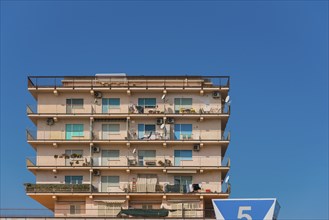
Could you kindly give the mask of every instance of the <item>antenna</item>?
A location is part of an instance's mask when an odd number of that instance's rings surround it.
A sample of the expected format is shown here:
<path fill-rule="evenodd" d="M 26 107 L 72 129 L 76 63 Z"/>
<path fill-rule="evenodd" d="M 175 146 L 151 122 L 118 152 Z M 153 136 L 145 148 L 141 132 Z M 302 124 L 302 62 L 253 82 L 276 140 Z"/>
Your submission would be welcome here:
<path fill-rule="evenodd" d="M 160 99 L 164 100 L 166 96 L 166 94 L 163 94 L 162 98 Z"/>
<path fill-rule="evenodd" d="M 228 95 L 225 99 L 225 103 L 228 103 L 230 100 L 230 96 Z"/>
<path fill-rule="evenodd" d="M 231 177 L 227 176 L 224 181 L 226 183 L 228 183 L 229 182 L 229 178 Z"/>

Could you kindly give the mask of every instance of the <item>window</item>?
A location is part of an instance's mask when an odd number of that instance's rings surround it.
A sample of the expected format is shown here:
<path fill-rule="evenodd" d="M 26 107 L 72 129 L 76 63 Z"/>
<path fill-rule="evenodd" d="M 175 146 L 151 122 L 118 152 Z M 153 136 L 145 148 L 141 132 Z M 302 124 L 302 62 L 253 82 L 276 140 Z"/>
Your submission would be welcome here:
<path fill-rule="evenodd" d="M 138 165 L 140 166 L 149 165 L 144 163 L 147 163 L 149 160 L 149 162 L 157 160 L 156 159 L 156 151 L 154 150 L 139 150 L 138 153 Z"/>
<path fill-rule="evenodd" d="M 187 185 L 192 184 L 192 176 L 175 176 L 174 179 L 174 184 L 177 185 L 182 185 L 186 186 Z"/>
<path fill-rule="evenodd" d="M 84 103 L 83 99 L 66 99 L 66 112 L 68 113 L 72 113 L 74 109 L 83 109 L 83 103 Z"/>
<path fill-rule="evenodd" d="M 119 156 L 120 152 L 119 150 L 103 150 L 101 151 L 102 159 L 102 166 L 108 166 L 110 161 L 117 160 L 119 160 Z"/>
<path fill-rule="evenodd" d="M 139 174 L 137 178 L 136 187 L 137 192 L 156 192 L 156 186 L 158 181 L 157 179 L 157 175 L 153 174 Z"/>
<path fill-rule="evenodd" d="M 65 184 L 82 184 L 83 178 L 83 176 L 65 176 Z"/>
<path fill-rule="evenodd" d="M 70 205 L 70 214 L 74 215 L 75 214 L 80 214 L 81 212 L 81 205 Z"/>
<path fill-rule="evenodd" d="M 82 124 L 66 124 L 66 139 L 72 139 L 72 137 L 82 137 L 84 136 L 84 132 L 83 131 L 84 129 L 84 125 Z"/>
<path fill-rule="evenodd" d="M 65 165 L 67 166 L 71 165 L 70 163 L 74 162 L 74 158 L 71 158 L 71 154 L 72 156 L 73 154 L 77 155 L 81 155 L 82 157 L 83 153 L 83 150 L 65 150 L 65 155 L 69 156 L 70 158 L 66 158 L 65 159 Z"/>
<path fill-rule="evenodd" d="M 98 215 L 100 216 L 113 217 L 117 217 L 117 216 L 121 210 L 121 205 L 123 204 L 117 203 L 109 203 L 99 202 L 98 205 Z"/>
<path fill-rule="evenodd" d="M 102 113 L 108 113 L 110 109 L 120 109 L 120 98 L 103 98 L 102 101 Z"/>
<path fill-rule="evenodd" d="M 118 124 L 102 124 L 102 138 L 105 139 L 109 139 L 111 134 L 113 135 L 114 134 L 119 134 L 120 132 L 120 125 Z"/>
<path fill-rule="evenodd" d="M 141 106 L 145 108 L 155 108 L 156 106 L 156 98 L 139 98 L 138 101 L 138 106 Z"/>
<path fill-rule="evenodd" d="M 175 124 L 174 127 L 174 134 L 175 140 L 187 139 L 191 139 L 192 137 L 192 124 Z"/>
<path fill-rule="evenodd" d="M 118 187 L 120 186 L 119 181 L 119 176 L 101 176 L 101 188 L 102 192 L 119 192 L 118 189 L 119 191 Z"/>
<path fill-rule="evenodd" d="M 188 202 L 184 203 L 175 203 L 171 204 L 171 209 L 178 210 L 170 213 L 170 217 L 197 217 L 201 217 L 203 214 L 203 210 L 197 210 L 200 208 L 199 203 L 193 202 Z M 184 216 L 183 215 L 183 208 L 184 210 Z"/>
<path fill-rule="evenodd" d="M 153 134 L 154 135 L 156 130 L 156 126 L 153 124 L 138 124 L 138 138 L 140 139 L 147 138 L 151 135 Z"/>
<path fill-rule="evenodd" d="M 185 160 L 186 162 L 186 160 L 191 161 L 192 159 L 192 150 L 175 150 L 174 153 L 174 166 L 179 166 L 184 165 L 181 163 Z"/>
<path fill-rule="evenodd" d="M 182 109 L 191 109 L 192 107 L 192 98 L 175 98 L 174 101 L 175 106 L 174 109 L 175 109 L 175 113 L 177 113 L 181 112 Z"/>
<path fill-rule="evenodd" d="M 142 209 L 152 209 L 152 205 L 150 204 L 142 204 Z"/>

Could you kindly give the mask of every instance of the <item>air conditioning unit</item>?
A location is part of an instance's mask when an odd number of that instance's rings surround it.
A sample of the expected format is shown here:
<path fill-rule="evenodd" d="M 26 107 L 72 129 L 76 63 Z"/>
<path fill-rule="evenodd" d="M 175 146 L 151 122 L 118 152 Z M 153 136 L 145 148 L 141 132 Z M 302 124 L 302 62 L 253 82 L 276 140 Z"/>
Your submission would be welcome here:
<path fill-rule="evenodd" d="M 53 118 L 47 118 L 47 122 L 46 120 L 47 124 L 48 125 L 50 125 L 48 126 L 54 125 L 55 121 Z"/>
<path fill-rule="evenodd" d="M 157 121 L 157 125 L 162 125 L 163 123 L 163 119 L 162 118 L 158 118 Z"/>
<path fill-rule="evenodd" d="M 194 144 L 193 146 L 193 150 L 196 151 L 200 151 L 200 144 Z"/>
<path fill-rule="evenodd" d="M 169 118 L 165 121 L 169 124 L 174 124 L 174 118 Z"/>
<path fill-rule="evenodd" d="M 219 91 L 215 91 L 212 93 L 212 97 L 215 98 L 220 98 L 220 96 L 221 96 Z"/>
<path fill-rule="evenodd" d="M 100 176 L 101 174 L 100 170 L 93 170 L 93 176 Z"/>
<path fill-rule="evenodd" d="M 99 153 L 100 151 L 100 147 L 92 147 L 92 152 L 95 153 Z"/>
<path fill-rule="evenodd" d="M 98 91 L 95 91 L 94 93 L 94 97 L 97 98 L 102 98 L 102 93 Z"/>

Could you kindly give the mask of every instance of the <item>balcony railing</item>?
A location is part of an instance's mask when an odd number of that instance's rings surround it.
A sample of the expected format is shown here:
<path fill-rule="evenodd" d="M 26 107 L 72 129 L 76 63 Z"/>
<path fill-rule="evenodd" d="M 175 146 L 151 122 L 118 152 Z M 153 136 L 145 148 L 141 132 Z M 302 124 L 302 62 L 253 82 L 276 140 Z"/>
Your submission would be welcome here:
<path fill-rule="evenodd" d="M 124 211 L 128 210 L 139 211 L 139 213 L 143 213 L 143 211 L 150 213 L 149 211 L 156 213 L 160 211 L 169 210 L 168 216 L 163 217 L 163 216 L 160 217 L 155 215 L 148 218 L 151 219 L 216 219 L 214 208 L 209 209 L 193 208 L 185 208 L 154 209 L 138 209 L 134 208 L 128 209 L 115 208 L 111 209 L 96 207 L 86 207 L 84 203 L 76 212 L 72 213 L 69 205 L 77 204 L 73 201 L 64 206 L 56 206 L 55 208 L 56 218 L 54 215 L 49 209 L 45 208 L 0 208 L 1 218 L 3 220 L 56 220 L 60 219 L 64 220 L 68 220 L 72 218 L 78 218 L 79 220 L 102 219 L 110 219 L 137 220 L 146 219 L 139 216 L 127 216 Z M 80 205 L 82 203 L 77 203 Z"/>
<path fill-rule="evenodd" d="M 56 106 L 53 111 L 38 111 L 37 105 L 27 105 L 26 111 L 28 115 L 56 115 L 61 116 L 66 115 L 70 115 L 87 116 L 91 115 L 110 116 L 123 116 L 127 115 L 130 116 L 155 115 L 164 116 L 187 115 L 203 116 L 212 115 L 223 115 L 230 114 L 231 109 L 230 105 L 225 105 L 221 108 L 215 107 L 208 107 L 204 105 L 199 105 L 189 108 L 182 108 L 177 111 L 169 110 L 169 105 L 160 103 L 157 105 L 162 107 L 160 108 L 147 108 L 145 109 L 141 107 L 137 106 L 129 106 L 127 110 L 127 108 L 122 108 L 113 110 L 109 109 L 108 112 L 102 112 L 102 108 L 96 109 L 92 106 L 87 106 L 82 109 L 72 109 L 68 113 L 65 108 L 61 108 L 57 109 Z"/>
<path fill-rule="evenodd" d="M 79 193 L 86 192 L 91 192 L 94 190 L 93 189 L 92 185 L 88 184 L 36 184 L 26 183 L 25 186 L 26 192 L 29 193 L 45 193 L 58 192 L 56 193 L 65 192 L 81 192 Z"/>
<path fill-rule="evenodd" d="M 86 133 L 82 136 L 78 136 L 67 138 L 66 134 L 64 130 L 54 130 L 50 131 L 46 130 L 46 131 L 39 130 L 39 131 L 31 129 L 26 129 L 27 140 L 30 141 L 103 141 L 107 142 L 108 141 L 139 141 L 143 142 L 152 141 L 158 142 L 169 141 L 188 141 L 192 142 L 207 141 L 230 141 L 231 136 L 229 131 L 224 132 L 222 136 L 218 138 L 214 137 L 208 138 L 202 138 L 203 131 L 193 131 L 192 134 L 183 134 L 179 135 L 179 138 L 175 138 L 174 134 L 170 133 L 165 135 L 159 132 L 152 133 L 144 135 L 143 137 L 139 137 L 136 132 L 128 131 L 126 136 L 121 137 L 117 135 L 113 135 L 113 139 L 111 134 L 106 137 L 102 137 L 102 135 L 95 135 L 95 131 L 90 134 L 90 132 L 83 132 Z"/>
<path fill-rule="evenodd" d="M 218 185 L 212 184 L 207 184 L 204 186 L 197 184 L 179 185 L 181 184 L 143 184 L 136 182 L 138 183 L 130 183 L 123 186 L 101 186 L 101 188 L 98 188 L 90 184 L 34 184 L 28 183 L 24 184 L 25 186 L 26 193 L 110 193 L 114 194 L 127 193 L 155 193 L 164 194 L 162 193 L 171 194 L 209 194 L 226 194 L 230 192 L 226 189 L 225 191 L 220 191 Z"/>
<path fill-rule="evenodd" d="M 121 156 L 111 159 L 103 157 L 93 157 L 87 156 L 71 157 L 62 153 L 61 155 L 48 156 L 28 157 L 26 160 L 27 167 L 97 167 L 121 168 L 134 167 L 141 167 L 139 168 L 147 167 L 170 168 L 182 168 L 186 167 L 190 168 L 215 167 L 230 167 L 230 160 L 227 156 L 223 159 L 217 156 L 193 156 L 190 160 L 186 160 L 176 159 L 172 156 L 160 156 L 144 158 L 138 160 L 136 156 Z"/>
<path fill-rule="evenodd" d="M 207 88 L 229 88 L 230 84 L 230 76 L 123 76 L 119 77 L 109 76 L 103 77 L 105 76 L 28 76 L 28 88 L 75 88 L 128 88 L 126 89 L 135 88 L 162 88 L 166 89 L 173 88 L 198 88 L 202 89 Z"/>

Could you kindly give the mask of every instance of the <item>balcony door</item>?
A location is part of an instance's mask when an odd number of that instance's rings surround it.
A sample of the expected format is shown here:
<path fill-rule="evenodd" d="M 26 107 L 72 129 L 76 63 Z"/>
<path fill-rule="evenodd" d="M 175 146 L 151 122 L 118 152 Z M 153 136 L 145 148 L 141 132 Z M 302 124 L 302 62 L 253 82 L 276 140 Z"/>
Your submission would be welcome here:
<path fill-rule="evenodd" d="M 139 150 L 138 153 L 138 165 L 140 166 L 144 166 L 149 164 L 146 163 L 150 162 L 154 162 L 156 159 L 156 151 L 154 150 Z"/>
<path fill-rule="evenodd" d="M 66 99 L 66 113 L 69 114 L 74 113 L 75 109 L 83 109 L 83 99 Z"/>
<path fill-rule="evenodd" d="M 115 161 L 114 160 L 118 161 L 119 159 L 119 154 L 120 154 L 119 150 L 102 150 L 101 153 L 101 165 L 104 166 L 109 166 L 111 165 L 111 161 Z"/>
<path fill-rule="evenodd" d="M 187 161 L 191 161 L 192 159 L 192 150 L 175 150 L 174 153 L 174 166 L 180 166 L 184 165 L 183 162 L 189 160 Z"/>
<path fill-rule="evenodd" d="M 192 124 L 175 124 L 174 127 L 174 134 L 175 140 L 190 139 L 192 138 Z"/>
<path fill-rule="evenodd" d="M 140 174 L 137 179 L 136 186 L 137 193 L 138 192 L 156 192 L 157 179 L 157 175 L 153 174 Z"/>
<path fill-rule="evenodd" d="M 101 176 L 101 192 L 120 192 L 123 190 L 120 190 L 119 176 Z"/>
<path fill-rule="evenodd" d="M 103 140 L 107 140 L 111 138 L 112 135 L 116 135 L 120 134 L 120 124 L 102 124 L 102 138 Z"/>
<path fill-rule="evenodd" d="M 138 124 L 138 138 L 141 139 L 147 139 L 151 138 L 151 135 L 155 136 L 156 126 L 153 124 Z"/>
<path fill-rule="evenodd" d="M 83 176 L 65 176 L 65 184 L 82 184 L 83 180 Z"/>
<path fill-rule="evenodd" d="M 83 150 L 65 150 L 65 155 L 66 155 L 70 158 L 65 158 L 65 164 L 66 166 L 70 166 L 70 165 L 72 166 L 75 162 L 76 164 L 78 160 L 79 161 L 78 163 L 82 162 L 81 163 L 81 164 L 84 163 L 84 159 L 82 158 L 83 152 Z"/>
<path fill-rule="evenodd" d="M 84 131 L 83 133 L 84 127 L 84 125 L 82 124 L 66 124 L 65 131 L 65 138 L 66 140 L 70 140 L 74 138 L 72 137 L 78 137 L 80 138 L 84 136 Z"/>

